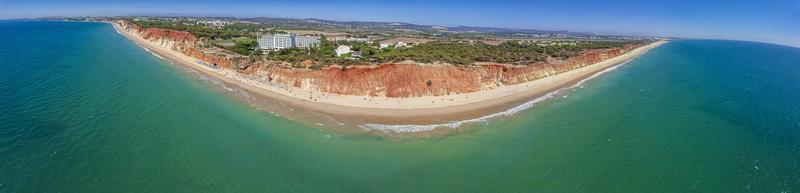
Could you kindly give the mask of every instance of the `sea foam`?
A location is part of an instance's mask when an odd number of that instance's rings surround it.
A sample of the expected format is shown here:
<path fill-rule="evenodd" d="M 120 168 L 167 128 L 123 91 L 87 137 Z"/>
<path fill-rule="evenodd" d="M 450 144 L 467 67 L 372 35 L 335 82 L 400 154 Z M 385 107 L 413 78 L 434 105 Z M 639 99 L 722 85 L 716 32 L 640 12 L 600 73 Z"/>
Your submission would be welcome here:
<path fill-rule="evenodd" d="M 429 131 L 438 128 L 457 128 L 465 124 L 484 123 L 488 122 L 490 119 L 513 115 L 524 110 L 531 108 L 536 104 L 547 100 L 553 98 L 563 91 L 579 87 L 582 88 L 586 82 L 603 74 L 614 70 L 623 65 L 631 61 L 631 59 L 617 65 L 605 69 L 579 81 L 575 84 L 569 87 L 562 88 L 546 94 L 504 111 L 477 118 L 457 121 L 441 124 L 419 125 L 410 124 L 402 125 L 377 124 L 367 123 L 358 126 L 367 131 L 372 131 L 374 130 L 389 133 L 407 133 Z"/>

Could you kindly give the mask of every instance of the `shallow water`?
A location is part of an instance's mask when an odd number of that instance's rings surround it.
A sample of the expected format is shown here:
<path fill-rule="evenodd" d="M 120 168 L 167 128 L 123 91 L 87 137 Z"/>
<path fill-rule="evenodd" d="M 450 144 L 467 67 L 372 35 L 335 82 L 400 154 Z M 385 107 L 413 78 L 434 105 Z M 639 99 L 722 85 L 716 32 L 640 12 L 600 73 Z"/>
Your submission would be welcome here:
<path fill-rule="evenodd" d="M 210 83 L 148 53 L 115 32 L 109 24 L 29 21 L 0 21 L 0 132 L 0 192 L 403 192 L 800 192 L 800 49 L 759 43 L 706 40 L 677 40 L 650 51 L 643 56 L 561 95 L 509 117 L 471 125 L 469 129 L 443 137 L 391 139 L 332 131 L 321 126 L 302 124 L 252 108 L 247 103 L 224 94 Z"/>

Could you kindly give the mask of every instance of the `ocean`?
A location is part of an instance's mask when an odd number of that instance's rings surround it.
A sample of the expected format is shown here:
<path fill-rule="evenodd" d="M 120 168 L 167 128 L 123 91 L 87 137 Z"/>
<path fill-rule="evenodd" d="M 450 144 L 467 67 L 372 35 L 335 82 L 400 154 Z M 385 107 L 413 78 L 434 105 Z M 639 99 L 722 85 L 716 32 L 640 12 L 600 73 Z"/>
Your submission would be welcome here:
<path fill-rule="evenodd" d="M 796 192 L 800 191 L 800 48 L 759 43 L 716 40 L 673 40 L 618 68 L 510 116 L 464 126 L 469 128 L 445 136 L 392 138 L 340 132 L 311 124 L 303 124 L 255 108 L 216 89 L 213 81 L 207 81 L 151 54 L 115 32 L 110 24 L 48 21 L 0 21 L 0 192 Z"/>

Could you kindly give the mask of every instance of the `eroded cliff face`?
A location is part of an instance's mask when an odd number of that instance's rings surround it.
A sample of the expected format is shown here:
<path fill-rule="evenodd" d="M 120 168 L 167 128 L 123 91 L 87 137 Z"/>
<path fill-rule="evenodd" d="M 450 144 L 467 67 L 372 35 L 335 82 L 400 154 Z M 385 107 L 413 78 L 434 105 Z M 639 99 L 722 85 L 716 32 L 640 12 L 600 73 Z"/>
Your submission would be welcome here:
<path fill-rule="evenodd" d="M 623 48 L 593 51 L 585 53 L 580 56 L 556 63 L 550 63 L 527 66 L 515 66 L 500 64 L 489 64 L 470 67 L 452 66 L 422 66 L 411 64 L 382 64 L 375 67 L 353 67 L 342 70 L 338 68 L 331 68 L 316 70 L 298 69 L 273 66 L 258 71 L 258 76 L 267 76 L 269 80 L 303 89 L 348 95 L 361 95 L 395 97 L 439 96 L 444 95 L 472 92 L 490 89 L 503 85 L 513 85 L 561 73 L 599 62 L 619 55 L 642 45 L 630 45 Z"/>
<path fill-rule="evenodd" d="M 189 32 L 155 28 L 148 28 L 144 29 L 134 24 L 132 24 L 126 21 L 116 21 L 122 28 L 122 29 L 133 33 L 149 41 L 157 43 L 161 47 L 180 52 L 184 54 L 224 68 L 233 68 L 242 65 L 236 65 L 247 61 L 246 57 L 240 56 L 232 55 L 221 50 L 212 48 L 205 48 L 196 37 Z"/>
<path fill-rule="evenodd" d="M 120 20 L 120 25 L 126 30 L 131 31 L 150 41 L 156 42 L 163 47 L 181 52 L 187 55 L 224 68 L 233 69 L 244 74 L 260 77 L 270 81 L 301 89 L 348 95 L 400 97 L 438 96 L 452 94 L 472 92 L 490 89 L 500 86 L 517 84 L 561 73 L 599 62 L 614 57 L 643 45 L 628 45 L 622 48 L 589 51 L 579 56 L 563 61 L 525 66 L 516 66 L 501 64 L 490 64 L 471 66 L 467 67 L 442 65 L 436 66 L 424 66 L 412 64 L 394 64 L 390 63 L 373 66 L 360 66 L 343 69 L 338 67 L 331 67 L 320 69 L 311 69 L 293 68 L 282 65 L 267 65 L 265 61 L 252 62 L 241 56 L 232 56 L 228 54 L 222 54 L 213 48 L 205 48 L 196 37 L 186 32 L 154 28 L 144 29 Z"/>
<path fill-rule="evenodd" d="M 191 34 L 187 32 L 164 29 L 152 28 L 143 29 L 136 25 L 130 23 L 126 21 L 115 21 L 121 28 L 121 30 L 132 32 L 143 38 L 156 43 L 162 47 L 174 50 L 180 51 L 196 46 L 197 38 Z"/>
<path fill-rule="evenodd" d="M 248 66 L 246 65 L 240 65 L 249 61 L 243 56 L 232 56 L 232 53 L 220 54 L 221 49 L 212 50 L 194 47 L 186 49 L 182 52 L 187 55 L 204 61 L 210 64 L 214 64 L 220 67 L 225 68 L 231 69 L 242 70 Z"/>

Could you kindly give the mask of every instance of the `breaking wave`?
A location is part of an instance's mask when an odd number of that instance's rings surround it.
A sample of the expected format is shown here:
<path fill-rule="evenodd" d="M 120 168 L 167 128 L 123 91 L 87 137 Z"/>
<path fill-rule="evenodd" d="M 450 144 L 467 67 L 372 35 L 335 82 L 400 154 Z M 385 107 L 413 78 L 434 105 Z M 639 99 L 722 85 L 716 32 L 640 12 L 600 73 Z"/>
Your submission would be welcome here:
<path fill-rule="evenodd" d="M 167 61 L 165 58 L 158 54 L 152 51 L 144 46 L 141 46 L 143 45 L 136 43 L 142 48 L 149 53 L 159 58 L 160 59 Z"/>
<path fill-rule="evenodd" d="M 513 115 L 521 111 L 531 108 L 536 104 L 546 100 L 557 96 L 560 92 L 582 86 L 587 81 L 597 77 L 605 73 L 612 71 L 625 64 L 631 61 L 631 59 L 617 65 L 605 69 L 579 81 L 575 84 L 569 87 L 565 87 L 546 94 L 504 111 L 477 118 L 457 121 L 441 124 L 419 125 L 407 124 L 409 125 L 399 125 L 377 124 L 367 123 L 358 126 L 361 128 L 368 131 L 378 130 L 377 131 L 397 133 L 405 133 L 429 131 L 438 128 L 457 128 L 465 124 L 484 123 L 489 121 L 490 119 L 495 118 Z"/>

